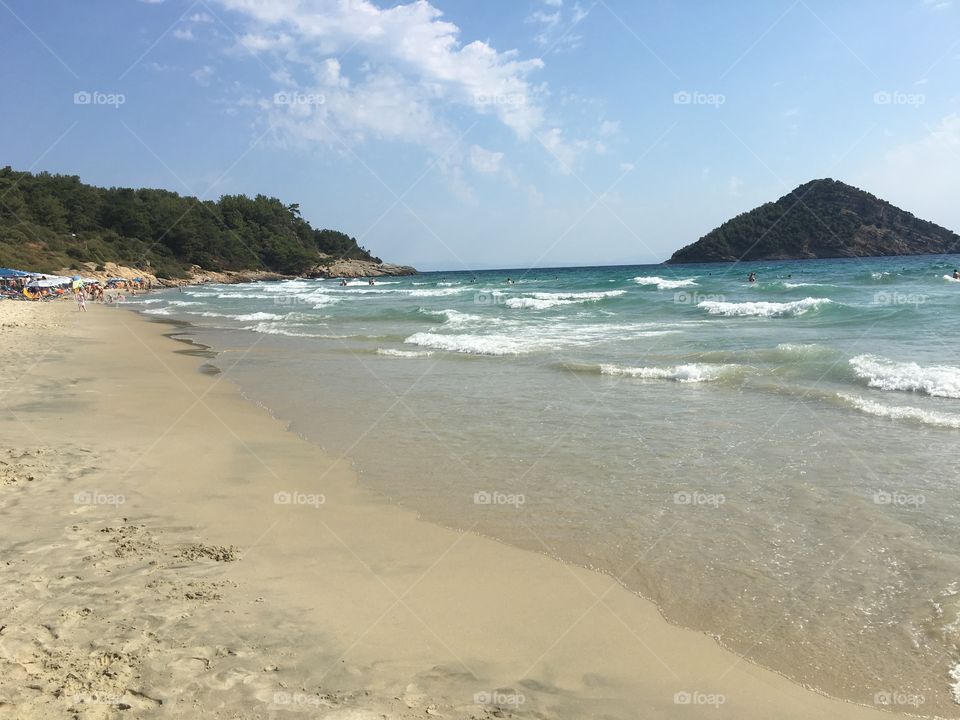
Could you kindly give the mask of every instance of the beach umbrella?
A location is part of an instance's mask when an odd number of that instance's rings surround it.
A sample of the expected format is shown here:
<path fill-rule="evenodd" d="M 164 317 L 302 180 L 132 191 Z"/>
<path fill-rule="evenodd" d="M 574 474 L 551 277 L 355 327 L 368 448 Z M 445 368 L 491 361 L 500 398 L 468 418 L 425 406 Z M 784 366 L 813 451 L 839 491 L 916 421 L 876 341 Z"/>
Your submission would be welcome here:
<path fill-rule="evenodd" d="M 19 270 L 8 268 L 0 268 L 0 278 L 7 278 L 30 277 L 31 273 Z"/>

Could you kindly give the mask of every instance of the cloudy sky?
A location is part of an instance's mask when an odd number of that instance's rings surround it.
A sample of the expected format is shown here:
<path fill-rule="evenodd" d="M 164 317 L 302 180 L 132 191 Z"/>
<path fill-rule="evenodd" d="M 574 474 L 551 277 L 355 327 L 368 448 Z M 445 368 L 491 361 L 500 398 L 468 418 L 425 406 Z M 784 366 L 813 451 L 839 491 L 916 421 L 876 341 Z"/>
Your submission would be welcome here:
<path fill-rule="evenodd" d="M 848 181 L 930 220 L 960 231 L 960 0 L 767 0 L 706 2 L 655 0 L 420 0 L 415 2 L 366 0 L 0 0 L 0 60 L 5 68 L 0 117 L 1 165 L 79 175 L 93 184 L 162 187 L 209 199 L 225 193 L 267 194 L 297 203 L 313 225 L 344 230 L 385 259 L 431 269 L 580 265 L 658 262 L 734 215 L 820 176 Z"/>

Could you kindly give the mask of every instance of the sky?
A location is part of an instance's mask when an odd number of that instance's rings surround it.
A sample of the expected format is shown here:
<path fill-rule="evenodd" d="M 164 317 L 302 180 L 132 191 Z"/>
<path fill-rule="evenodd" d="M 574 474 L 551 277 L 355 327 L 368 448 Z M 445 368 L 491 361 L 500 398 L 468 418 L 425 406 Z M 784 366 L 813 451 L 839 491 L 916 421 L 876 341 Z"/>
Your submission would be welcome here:
<path fill-rule="evenodd" d="M 343 230 L 384 259 L 426 270 L 657 263 L 725 221 L 814 178 L 831 177 L 860 187 L 924 218 L 960 232 L 960 0 L 429 0 L 0 0 L 0 62 L 5 70 L 0 103 L 0 166 L 70 174 L 101 186 L 160 187 L 210 200 L 231 193 L 264 194 L 297 204 L 313 226 Z"/>

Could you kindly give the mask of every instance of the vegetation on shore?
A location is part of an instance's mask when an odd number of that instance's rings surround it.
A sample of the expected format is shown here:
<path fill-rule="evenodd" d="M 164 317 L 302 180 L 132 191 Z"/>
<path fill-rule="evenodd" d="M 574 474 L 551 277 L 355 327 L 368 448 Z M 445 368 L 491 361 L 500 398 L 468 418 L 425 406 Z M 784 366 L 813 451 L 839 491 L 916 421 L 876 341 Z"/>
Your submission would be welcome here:
<path fill-rule="evenodd" d="M 79 269 L 86 261 L 101 267 L 108 262 L 138 268 L 162 278 L 185 278 L 191 265 L 212 271 L 262 270 L 285 274 L 306 274 L 341 259 L 382 263 L 353 238 L 337 230 L 315 229 L 300 215 L 299 206 L 264 196 L 225 195 L 215 202 L 158 189 L 102 188 L 85 184 L 76 176 L 21 172 L 6 167 L 0 170 L 0 265 L 52 273 L 65 268 Z"/>
<path fill-rule="evenodd" d="M 670 258 L 669 263 L 723 262 L 742 260 L 780 260 L 954 253 L 960 251 L 960 235 L 935 224 L 918 218 L 912 214 L 853 186 L 829 178 L 807 182 L 774 202 L 769 202 L 729 220 L 694 243 L 679 250 Z"/>

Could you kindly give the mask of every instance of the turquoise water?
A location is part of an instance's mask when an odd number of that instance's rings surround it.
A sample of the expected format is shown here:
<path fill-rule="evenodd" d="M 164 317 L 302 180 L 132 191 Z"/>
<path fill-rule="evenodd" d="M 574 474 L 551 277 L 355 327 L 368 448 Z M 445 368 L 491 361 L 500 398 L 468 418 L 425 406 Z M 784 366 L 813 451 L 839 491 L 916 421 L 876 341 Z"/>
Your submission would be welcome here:
<path fill-rule="evenodd" d="M 306 280 L 226 286 L 205 285 L 139 299 L 147 314 L 190 321 L 200 339 L 222 352 L 216 364 L 247 393 L 327 450 L 353 458 L 365 486 L 437 523 L 471 530 L 605 572 L 657 604 L 672 622 L 708 632 L 745 657 L 840 697 L 924 715 L 960 715 L 954 697 L 960 638 L 960 283 L 950 279 L 960 256 L 713 265 L 652 266 L 434 273 L 338 286 L 336 281 Z"/>

